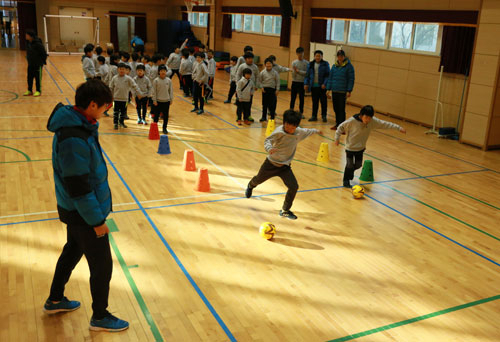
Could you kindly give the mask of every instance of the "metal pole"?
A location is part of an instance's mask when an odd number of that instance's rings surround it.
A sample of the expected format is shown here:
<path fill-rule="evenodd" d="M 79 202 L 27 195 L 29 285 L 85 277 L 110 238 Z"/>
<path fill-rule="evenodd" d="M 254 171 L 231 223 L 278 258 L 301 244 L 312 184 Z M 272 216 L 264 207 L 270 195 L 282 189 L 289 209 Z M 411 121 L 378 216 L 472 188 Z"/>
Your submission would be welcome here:
<path fill-rule="evenodd" d="M 99 40 L 100 26 L 100 22 L 98 17 L 97 19 L 97 44 L 95 45 L 99 45 Z"/>
<path fill-rule="evenodd" d="M 440 99 L 441 88 L 442 78 L 444 66 L 440 66 L 440 75 L 439 79 L 437 95 L 436 100 L 435 111 L 434 115 L 433 126 L 431 130 L 424 132 L 427 134 L 431 133 L 432 134 L 438 134 L 438 130 L 437 132 L 436 130 L 437 119 L 439 108 L 441 108 L 441 117 L 443 123 L 443 114 L 442 103 L 439 101 Z"/>
<path fill-rule="evenodd" d="M 46 16 L 44 16 L 44 27 L 45 39 L 46 51 L 48 55 L 49 53 L 48 36 L 47 31 Z"/>

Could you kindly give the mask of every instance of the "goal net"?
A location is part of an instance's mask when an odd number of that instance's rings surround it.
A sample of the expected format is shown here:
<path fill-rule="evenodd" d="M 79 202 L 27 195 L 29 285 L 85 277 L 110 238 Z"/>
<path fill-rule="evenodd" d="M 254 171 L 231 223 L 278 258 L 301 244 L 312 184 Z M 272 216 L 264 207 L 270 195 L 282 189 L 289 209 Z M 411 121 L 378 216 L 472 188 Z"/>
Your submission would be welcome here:
<path fill-rule="evenodd" d="M 48 14 L 44 16 L 44 30 L 45 46 L 48 54 L 61 54 L 65 55 L 78 54 L 82 54 L 85 45 L 92 42 L 96 47 L 99 43 L 99 18 L 95 17 L 63 15 L 52 15 Z"/>

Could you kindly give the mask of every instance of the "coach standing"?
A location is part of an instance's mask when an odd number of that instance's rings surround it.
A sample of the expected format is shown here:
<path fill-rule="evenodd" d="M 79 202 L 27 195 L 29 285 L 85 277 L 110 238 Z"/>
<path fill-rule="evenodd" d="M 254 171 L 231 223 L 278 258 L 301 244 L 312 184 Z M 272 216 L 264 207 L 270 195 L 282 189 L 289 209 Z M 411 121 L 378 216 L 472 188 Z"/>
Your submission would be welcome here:
<path fill-rule="evenodd" d="M 27 73 L 28 91 L 23 94 L 24 96 L 28 96 L 32 95 L 36 97 L 41 96 L 42 67 L 46 64 L 47 54 L 40 38 L 36 36 L 35 32 L 31 30 L 26 31 L 27 49 L 27 56 L 28 68 Z M 33 79 L 37 80 L 36 81 L 36 91 L 33 95 Z"/>
<path fill-rule="evenodd" d="M 329 77 L 327 84 L 327 90 L 332 92 L 331 96 L 333 100 L 333 106 L 336 118 L 336 125 L 330 128 L 335 131 L 338 126 L 344 122 L 346 117 L 345 106 L 346 108 L 346 99 L 350 96 L 354 86 L 355 76 L 354 69 L 349 59 L 345 57 L 345 53 L 342 49 L 337 52 L 337 59 L 330 70 Z"/>

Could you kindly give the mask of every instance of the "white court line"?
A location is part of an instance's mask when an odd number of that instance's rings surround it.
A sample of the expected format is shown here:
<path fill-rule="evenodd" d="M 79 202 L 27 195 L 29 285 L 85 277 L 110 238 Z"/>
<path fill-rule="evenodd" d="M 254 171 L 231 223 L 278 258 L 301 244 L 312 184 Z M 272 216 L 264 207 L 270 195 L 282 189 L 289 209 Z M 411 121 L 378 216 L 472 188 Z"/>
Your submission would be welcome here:
<path fill-rule="evenodd" d="M 242 184 L 223 169 L 221 168 L 216 164 L 196 149 L 186 142 L 181 138 L 179 138 L 177 134 L 173 131 L 172 133 L 177 139 L 181 141 L 187 146 L 194 151 L 224 174 L 243 189 L 247 189 L 247 185 Z M 260 196 L 259 199 L 261 199 Z"/>
<path fill-rule="evenodd" d="M 169 198 L 154 200 L 140 201 L 141 204 L 147 203 L 151 203 L 176 200 L 206 197 L 221 195 L 234 194 L 243 193 L 240 191 L 234 191 L 232 192 L 213 193 L 207 194 L 203 194 L 188 196 Z M 46 211 L 44 212 L 40 212 L 20 214 L 1 216 L 0 215 L 0 219 L 7 218 L 19 217 L 24 216 L 29 216 L 49 214 L 57 213 L 57 211 Z M 132 202 L 128 203 L 113 204 L 113 207 L 116 207 L 130 205 L 136 205 L 136 202 Z"/>

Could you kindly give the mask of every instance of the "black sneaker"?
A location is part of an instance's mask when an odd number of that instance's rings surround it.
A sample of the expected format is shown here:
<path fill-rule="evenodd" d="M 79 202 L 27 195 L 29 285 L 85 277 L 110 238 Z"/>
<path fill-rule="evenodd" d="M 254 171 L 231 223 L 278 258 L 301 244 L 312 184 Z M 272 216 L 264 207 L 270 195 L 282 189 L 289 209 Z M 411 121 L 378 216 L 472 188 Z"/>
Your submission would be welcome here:
<path fill-rule="evenodd" d="M 252 196 L 253 188 L 252 188 L 248 185 L 247 184 L 247 189 L 245 190 L 245 194 L 246 198 L 250 198 Z"/>
<path fill-rule="evenodd" d="M 228 104 L 232 102 L 228 100 L 226 100 L 225 99 L 224 104 Z"/>
<path fill-rule="evenodd" d="M 323 117 L 322 120 L 323 123 L 326 123 L 327 122 L 327 118 L 325 117 Z"/>
<path fill-rule="evenodd" d="M 289 210 L 285 211 L 281 209 L 279 215 L 282 217 L 287 218 L 291 220 L 293 220 L 297 219 L 297 217 L 293 212 Z"/>
<path fill-rule="evenodd" d="M 168 134 L 168 132 L 166 128 L 163 129 L 163 134 Z"/>
<path fill-rule="evenodd" d="M 351 185 L 349 180 L 344 180 L 343 182 L 343 186 L 346 188 L 351 188 Z"/>
<path fill-rule="evenodd" d="M 121 122 L 123 123 L 118 124 L 121 126 L 119 127 L 125 128 L 129 127 L 124 124 L 126 123 Z"/>
<path fill-rule="evenodd" d="M 266 118 L 262 118 L 258 121 L 261 122 L 265 122 L 268 120 Z"/>
<path fill-rule="evenodd" d="M 308 119 L 309 122 L 314 122 L 319 120 L 315 117 L 310 117 L 312 118 Z"/>
<path fill-rule="evenodd" d="M 204 111 L 205 110 L 201 109 L 197 111 L 197 115 L 200 115 L 204 113 Z"/>
<path fill-rule="evenodd" d="M 195 107 L 195 108 L 192 109 L 191 112 L 197 112 L 199 109 Z"/>
<path fill-rule="evenodd" d="M 118 130 L 118 124 L 114 124 L 114 129 L 117 130 Z"/>

